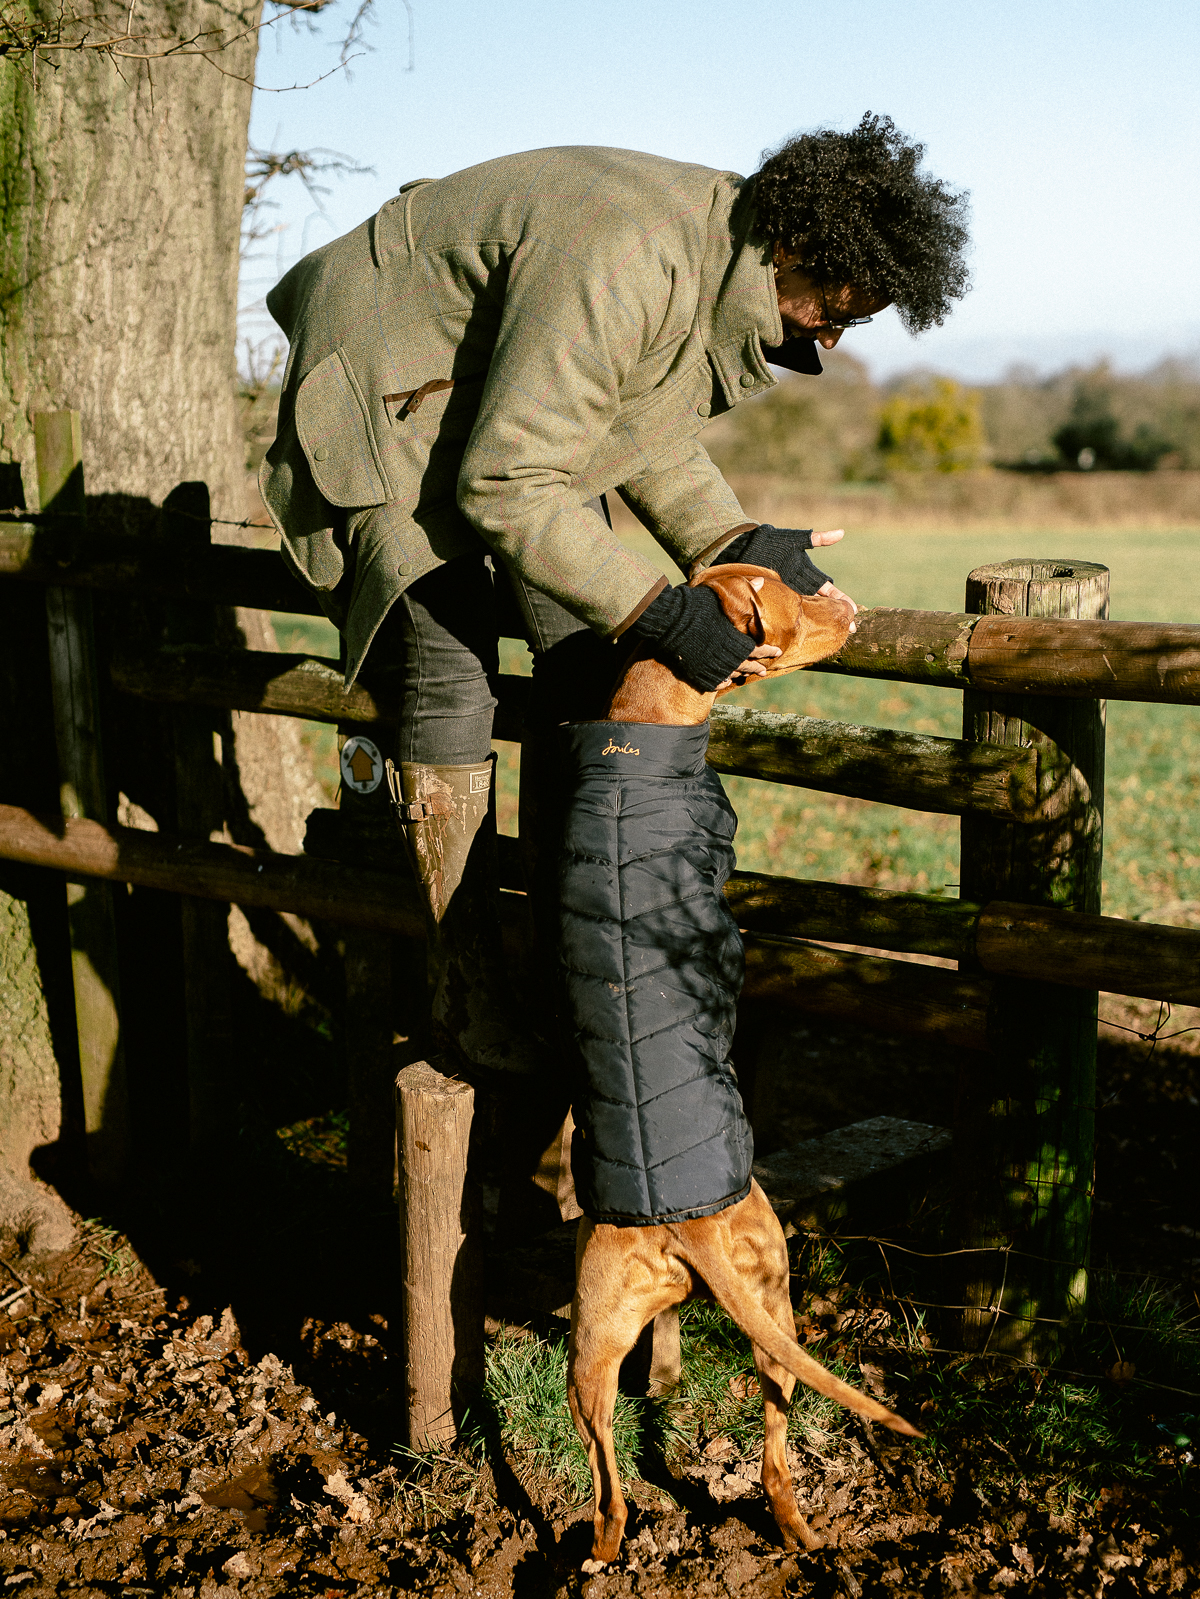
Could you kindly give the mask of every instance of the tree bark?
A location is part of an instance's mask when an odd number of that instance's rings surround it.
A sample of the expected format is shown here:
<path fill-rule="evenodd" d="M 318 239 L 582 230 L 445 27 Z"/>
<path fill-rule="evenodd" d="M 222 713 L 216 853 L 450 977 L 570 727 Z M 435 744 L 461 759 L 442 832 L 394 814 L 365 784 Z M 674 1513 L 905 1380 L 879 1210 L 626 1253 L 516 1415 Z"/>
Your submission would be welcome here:
<path fill-rule="evenodd" d="M 217 517 L 240 520 L 245 478 L 235 368 L 238 253 L 246 142 L 261 0 L 226 5 L 210 0 L 140 0 L 137 31 L 187 36 L 205 29 L 231 40 L 216 65 L 197 57 L 118 62 L 99 51 L 62 52 L 33 68 L 27 59 L 0 63 L 0 156 L 5 176 L 0 206 L 0 457 L 21 464 L 27 486 L 34 483 L 32 417 L 34 410 L 79 409 L 81 413 L 90 493 L 144 497 L 158 504 L 181 479 L 207 481 Z M 92 37 L 124 29 L 128 5 L 97 0 Z M 30 16 L 48 23 L 58 14 L 54 0 L 32 0 Z"/>

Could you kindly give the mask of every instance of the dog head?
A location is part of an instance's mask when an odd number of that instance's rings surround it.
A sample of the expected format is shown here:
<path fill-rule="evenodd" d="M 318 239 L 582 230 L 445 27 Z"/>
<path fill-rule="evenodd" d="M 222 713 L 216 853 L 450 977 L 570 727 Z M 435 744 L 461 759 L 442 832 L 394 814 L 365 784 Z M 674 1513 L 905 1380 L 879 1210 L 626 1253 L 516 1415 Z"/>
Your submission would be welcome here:
<path fill-rule="evenodd" d="M 747 658 L 756 644 L 773 644 L 781 650 L 780 655 L 763 661 L 768 677 L 795 671 L 836 653 L 848 637 L 854 611 L 847 600 L 801 596 L 782 582 L 777 572 L 751 565 L 730 564 L 712 567 L 692 578 L 692 586 L 710 586 L 731 623 L 747 636 Z M 695 726 L 707 719 L 716 694 L 700 692 L 676 675 L 669 665 L 653 658 L 653 647 L 645 644 L 623 669 L 608 706 L 607 717 L 613 720 Z M 746 681 L 760 682 L 757 674 Z"/>
<path fill-rule="evenodd" d="M 782 654 L 763 661 L 768 677 L 795 671 L 835 654 L 847 640 L 854 613 L 848 601 L 829 597 L 800 595 L 781 581 L 778 572 L 741 563 L 710 567 L 693 578 L 690 586 L 708 586 L 716 595 L 727 618 L 740 631 L 746 633 L 751 643 L 777 645 Z"/>

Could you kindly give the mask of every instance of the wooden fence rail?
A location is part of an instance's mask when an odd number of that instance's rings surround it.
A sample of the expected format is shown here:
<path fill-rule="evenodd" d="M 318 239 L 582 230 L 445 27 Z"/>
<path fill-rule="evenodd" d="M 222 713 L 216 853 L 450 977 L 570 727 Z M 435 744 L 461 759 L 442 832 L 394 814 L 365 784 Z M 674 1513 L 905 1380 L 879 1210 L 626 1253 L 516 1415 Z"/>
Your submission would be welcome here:
<path fill-rule="evenodd" d="M 138 538 L 80 532 L 60 533 L 52 525 L 6 524 L 0 534 L 0 577 L 165 600 L 186 600 L 307 615 L 322 614 L 314 597 L 287 574 L 276 552 L 226 545 L 186 549 L 165 538 Z"/>
<path fill-rule="evenodd" d="M 860 612 L 857 631 L 838 656 L 814 669 L 960 689 L 973 686 L 983 691 L 1172 703 L 1200 704 L 1200 625 L 1098 621 L 876 609 Z M 310 615 L 321 614 L 313 596 L 288 576 L 275 552 L 220 545 L 184 553 L 166 541 L 63 533 L 22 521 L 0 530 L 0 576 L 43 584 L 102 589 L 168 599 L 187 599 Z"/>
<path fill-rule="evenodd" d="M 1050 962 L 1057 983 L 1200 1005 L 1200 931 L 1002 902 L 976 905 L 929 896 L 864 889 L 848 885 L 735 871 L 724 893 L 750 945 L 769 939 L 773 960 L 761 959 L 748 978 L 747 997 L 768 997 L 767 973 L 787 964 L 784 954 L 798 939 L 860 944 L 879 949 L 969 960 L 987 975 L 1043 979 Z M 36 815 L 17 807 L 0 805 L 0 857 L 91 879 L 122 882 L 251 907 L 266 908 L 400 936 L 423 937 L 425 920 L 410 879 L 328 861 L 79 820 Z M 910 963 L 877 961 L 857 1003 L 869 1006 L 880 966 L 896 967 L 899 982 L 934 973 L 934 985 L 957 974 Z M 519 864 L 502 856 L 502 910 L 514 928 L 521 908 Z M 846 951 L 826 951 L 847 984 L 856 963 L 836 960 Z M 894 1025 L 900 1032 L 929 1032 L 927 1020 L 910 1025 L 901 1018 Z M 812 964 L 807 954 L 793 972 L 799 981 Z M 792 995 L 789 1006 L 806 1009 L 804 995 Z"/>
<path fill-rule="evenodd" d="M 840 723 L 719 704 L 712 712 L 708 760 L 719 771 L 946 814 L 975 811 L 1009 821 L 1034 821 L 1039 807 L 1039 763 L 1035 752 L 994 748 L 973 742 Z M 199 704 L 246 711 L 263 711 L 323 722 L 394 726 L 397 708 L 385 691 L 372 687 L 370 676 L 345 690 L 337 662 L 323 658 L 245 651 L 163 650 L 114 658 L 111 680 L 120 691 L 160 703 Z M 521 741 L 529 679 L 504 674 L 498 681 L 495 738 Z"/>

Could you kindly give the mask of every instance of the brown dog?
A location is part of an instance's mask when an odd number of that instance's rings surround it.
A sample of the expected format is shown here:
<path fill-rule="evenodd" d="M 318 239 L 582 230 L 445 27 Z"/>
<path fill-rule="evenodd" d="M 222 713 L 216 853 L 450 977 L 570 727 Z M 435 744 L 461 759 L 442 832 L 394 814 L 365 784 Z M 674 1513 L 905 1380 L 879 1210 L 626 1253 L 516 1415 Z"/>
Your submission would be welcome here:
<path fill-rule="evenodd" d="M 821 1546 L 797 1508 L 786 1458 L 786 1407 L 797 1379 L 864 1416 L 907 1436 L 922 1437 L 907 1421 L 837 1379 L 798 1347 L 788 1288 L 789 1264 L 783 1230 L 761 1188 L 754 1182 L 747 1197 L 711 1216 L 663 1225 L 619 1226 L 582 1219 L 578 1233 L 576 1290 L 572 1306 L 568 1390 L 571 1413 L 589 1455 L 595 1499 L 593 1561 L 607 1563 L 617 1556 L 627 1516 L 613 1449 L 612 1420 L 620 1364 L 652 1318 L 700 1292 L 709 1292 L 750 1338 L 764 1400 L 765 1439 L 762 1484 L 787 1549 Z M 848 636 L 853 611 L 844 600 L 801 597 L 765 568 L 732 565 L 713 568 L 692 581 L 712 587 L 728 617 L 755 643 L 777 645 L 782 654 L 765 662 L 768 676 L 793 671 L 837 652 Z M 717 696 L 692 689 L 663 664 L 642 653 L 627 667 L 607 712 L 612 721 L 696 725 L 705 721 Z"/>

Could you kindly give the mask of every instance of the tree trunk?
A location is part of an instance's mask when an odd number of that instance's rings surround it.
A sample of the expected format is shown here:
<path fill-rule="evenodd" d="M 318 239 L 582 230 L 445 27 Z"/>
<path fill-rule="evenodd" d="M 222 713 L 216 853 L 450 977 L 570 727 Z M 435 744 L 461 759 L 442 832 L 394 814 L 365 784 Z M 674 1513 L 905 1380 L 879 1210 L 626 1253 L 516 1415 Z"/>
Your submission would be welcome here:
<path fill-rule="evenodd" d="M 0 451 L 33 483 L 32 411 L 75 408 L 82 412 L 89 493 L 143 496 L 157 504 L 183 479 L 201 479 L 209 484 L 215 516 L 239 520 L 243 514 L 244 454 L 239 432 L 235 360 L 237 273 L 245 152 L 261 0 L 230 6 L 207 0 L 141 0 L 134 15 L 138 34 L 183 36 L 216 29 L 232 40 L 215 65 L 199 57 L 117 61 L 101 51 L 63 52 L 38 60 L 36 86 L 29 60 L 0 63 L 0 155 L 6 180 L 0 194 Z M 129 7 L 98 0 L 90 37 L 122 33 Z M 35 0 L 29 12 L 48 23 L 59 13 L 55 0 Z"/>
<path fill-rule="evenodd" d="M 248 510 L 235 361 L 237 285 L 245 155 L 261 0 L 139 0 L 138 7 L 98 0 L 88 8 L 88 39 L 121 36 L 130 17 L 137 40 L 122 59 L 102 50 L 50 51 L 0 60 L 0 510 L 37 504 L 32 417 L 35 411 L 80 410 L 92 532 L 144 532 L 152 512 L 182 480 L 202 480 L 211 487 L 214 516 L 239 522 Z M 80 1119 L 62 886 L 45 874 L 4 870 L 0 884 L 0 1157 L 20 1177 L 36 1147 L 58 1143 L 64 1171 L 73 1167 L 63 1128 Z M 45 622 L 39 594 L 0 595 L 0 701 L 8 754 L 0 799 L 40 803 L 53 760 L 53 721 L 47 718 Z M 133 60 L 199 34 L 209 50 L 225 40 L 218 66 L 199 56 Z M 56 0 L 24 0 L 27 19 L 53 36 L 63 12 Z M 163 827 L 175 823 L 164 804 L 151 813 Z M 116 785 L 134 791 L 118 771 Z"/>

